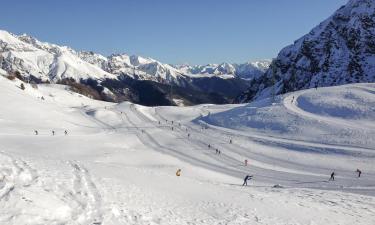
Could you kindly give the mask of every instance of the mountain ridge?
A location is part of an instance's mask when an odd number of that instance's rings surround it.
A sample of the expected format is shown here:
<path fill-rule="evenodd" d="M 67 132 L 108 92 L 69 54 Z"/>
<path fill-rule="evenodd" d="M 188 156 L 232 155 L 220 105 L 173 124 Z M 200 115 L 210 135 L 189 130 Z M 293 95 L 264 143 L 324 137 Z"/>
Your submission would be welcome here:
<path fill-rule="evenodd" d="M 307 34 L 297 40 L 292 44 L 282 49 L 265 74 L 251 81 L 250 88 L 237 98 L 237 102 L 248 102 L 253 100 L 298 90 L 316 87 L 334 86 L 351 83 L 371 82 L 375 82 L 375 1 L 371 0 L 351 0 L 339 9 L 331 16 L 314 28 Z"/>

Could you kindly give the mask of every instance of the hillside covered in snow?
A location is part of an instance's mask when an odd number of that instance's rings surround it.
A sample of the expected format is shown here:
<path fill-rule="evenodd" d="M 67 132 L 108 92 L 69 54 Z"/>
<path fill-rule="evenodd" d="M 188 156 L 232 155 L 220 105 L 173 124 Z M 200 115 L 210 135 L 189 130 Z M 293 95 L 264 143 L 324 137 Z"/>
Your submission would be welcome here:
<path fill-rule="evenodd" d="M 125 100 L 146 105 L 174 105 L 178 102 L 186 105 L 206 103 L 229 103 L 239 94 L 248 88 L 248 81 L 260 76 L 268 66 L 269 61 L 253 62 L 242 64 L 214 64 L 205 66 L 185 67 L 174 66 L 160 62 L 151 58 L 124 54 L 114 54 L 107 57 L 93 52 L 85 51 L 76 51 L 68 47 L 42 42 L 28 35 L 15 35 L 0 29 L 0 68 L 10 73 L 18 73 L 30 81 L 38 83 L 46 82 L 55 83 L 62 83 L 73 86 L 85 86 L 97 99 L 115 102 L 120 102 Z M 177 90 L 171 94 L 171 87 Z"/>
<path fill-rule="evenodd" d="M 0 224 L 15 225 L 57 224 L 78 225 L 159 224 L 163 225 L 212 224 L 246 225 L 251 224 L 310 224 L 371 225 L 375 223 L 375 157 L 374 140 L 375 84 L 356 84 L 298 91 L 268 99 L 240 105 L 202 105 L 187 107 L 147 107 L 125 102 L 118 104 L 94 100 L 72 91 L 68 86 L 56 84 L 29 84 L 16 79 L 8 80 L 6 71 L 0 69 L 0 210 Z M 243 186 L 245 175 L 252 175 L 247 186 Z M 334 171 L 336 176 L 334 181 L 329 181 L 330 174 Z M 360 178 L 356 172 L 357 168 L 363 172 Z"/>
<path fill-rule="evenodd" d="M 252 81 L 250 88 L 238 98 L 238 101 L 245 102 L 277 94 L 315 87 L 322 87 L 339 85 L 351 83 L 371 82 L 375 82 L 375 1 L 371 0 L 350 0 L 347 4 L 339 9 L 330 17 L 321 23 L 307 34 L 282 50 L 264 75 Z"/>

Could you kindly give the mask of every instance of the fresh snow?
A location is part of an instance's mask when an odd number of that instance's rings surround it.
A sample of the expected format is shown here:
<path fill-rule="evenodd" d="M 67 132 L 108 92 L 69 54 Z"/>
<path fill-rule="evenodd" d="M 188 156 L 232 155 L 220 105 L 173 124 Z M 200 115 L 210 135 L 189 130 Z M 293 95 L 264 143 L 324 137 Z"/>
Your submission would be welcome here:
<path fill-rule="evenodd" d="M 137 224 L 341 224 L 362 224 L 371 225 L 375 223 L 375 167 L 374 130 L 375 84 L 359 84 L 306 90 L 243 105 L 201 105 L 190 107 L 145 107 L 126 102 L 119 104 L 96 101 L 70 91 L 68 87 L 59 85 L 38 85 L 38 90 L 25 83 L 26 90 L 20 90 L 20 80 L 11 81 L 0 75 L 0 210 L 0 224 L 83 224 Z M 246 173 L 254 176 L 247 187 L 241 186 Z M 331 171 L 337 172 L 336 181 L 327 182 Z M 355 171 L 358 167 L 363 171 L 362 178 L 357 178 Z M 180 178 L 175 175 L 177 169 L 182 169 Z M 221 155 L 214 154 L 216 147 L 221 151 Z M 248 159 L 248 166 L 244 165 L 244 159 Z M 39 135 L 33 133 L 38 129 Z"/>

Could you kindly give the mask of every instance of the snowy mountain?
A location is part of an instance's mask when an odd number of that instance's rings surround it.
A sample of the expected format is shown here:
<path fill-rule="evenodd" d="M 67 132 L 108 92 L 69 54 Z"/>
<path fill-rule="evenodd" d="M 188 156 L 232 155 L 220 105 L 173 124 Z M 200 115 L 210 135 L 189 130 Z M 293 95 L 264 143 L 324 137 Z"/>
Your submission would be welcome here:
<path fill-rule="evenodd" d="M 101 80 L 107 78 L 115 79 L 117 77 L 98 67 L 84 61 L 79 58 L 74 50 L 64 46 L 63 47 L 52 44 L 41 42 L 29 36 L 25 35 L 17 36 L 5 31 L 0 30 L 0 64 L 1 68 L 7 71 L 19 71 L 22 75 L 27 76 L 31 75 L 37 79 L 54 82 L 58 81 L 65 78 L 72 78 L 76 80 L 91 78 Z"/>
<path fill-rule="evenodd" d="M 226 63 L 218 64 L 196 65 L 192 66 L 188 65 L 178 65 L 176 66 L 182 73 L 187 74 L 192 74 L 197 75 L 201 74 L 208 75 L 229 75 L 245 79 L 251 79 L 256 78 L 263 74 L 268 68 L 271 62 L 270 60 L 261 60 L 257 61 L 249 62 L 241 64 L 234 64 Z"/>
<path fill-rule="evenodd" d="M 244 82 L 238 77 L 233 75 L 228 68 L 234 66 L 229 64 L 223 64 L 218 72 L 206 72 L 199 74 L 178 69 L 168 64 L 162 63 L 152 58 L 123 54 L 113 54 L 108 57 L 89 51 L 82 51 L 78 52 L 68 47 L 42 42 L 28 35 L 15 35 L 5 31 L 0 31 L 0 68 L 8 72 L 18 71 L 22 76 L 31 78 L 34 82 L 41 82 L 62 83 L 72 86 L 82 94 L 91 93 L 87 96 L 97 96 L 94 98 L 109 101 L 132 101 L 140 104 L 153 105 L 175 104 L 171 93 L 171 86 L 175 86 L 175 96 L 178 101 L 188 104 L 215 103 L 229 103 L 237 95 L 248 88 L 248 82 Z M 245 69 L 241 70 L 245 74 Z"/>
<path fill-rule="evenodd" d="M 275 94 L 315 87 L 332 86 L 350 83 L 367 82 L 375 82 L 375 0 L 350 0 L 347 4 L 336 11 L 333 15 L 313 29 L 306 35 L 299 39 L 293 44 L 283 49 L 279 54 L 265 74 L 252 82 L 251 88 L 239 97 L 239 101 L 249 101 L 255 98 L 260 98 L 268 96 L 272 93 Z"/>

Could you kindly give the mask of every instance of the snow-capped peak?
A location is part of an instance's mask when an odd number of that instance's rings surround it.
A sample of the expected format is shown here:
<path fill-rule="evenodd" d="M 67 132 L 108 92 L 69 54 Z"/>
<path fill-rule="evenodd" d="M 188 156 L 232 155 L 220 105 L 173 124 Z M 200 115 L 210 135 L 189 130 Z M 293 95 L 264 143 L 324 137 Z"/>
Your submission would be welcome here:
<path fill-rule="evenodd" d="M 8 71 L 16 70 L 26 76 L 31 75 L 41 80 L 56 81 L 66 78 L 72 78 L 76 80 L 91 78 L 95 79 L 114 78 L 117 77 L 94 65 L 82 60 L 74 50 L 66 46 L 59 46 L 45 42 L 41 42 L 30 36 L 25 34 L 17 36 L 6 31 L 0 31 L 0 61 L 2 68 Z"/>

